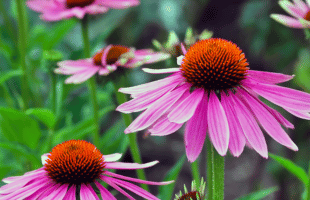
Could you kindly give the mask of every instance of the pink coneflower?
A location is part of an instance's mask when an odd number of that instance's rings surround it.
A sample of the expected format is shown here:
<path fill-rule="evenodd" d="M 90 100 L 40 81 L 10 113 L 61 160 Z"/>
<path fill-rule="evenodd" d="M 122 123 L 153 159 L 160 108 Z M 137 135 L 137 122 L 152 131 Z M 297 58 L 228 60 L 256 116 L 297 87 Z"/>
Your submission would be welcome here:
<path fill-rule="evenodd" d="M 293 0 L 293 3 L 287 0 L 279 0 L 279 5 L 289 14 L 294 17 L 291 17 L 279 14 L 271 14 L 271 18 L 286 26 L 293 28 L 310 28 L 310 0 L 306 0 L 307 4 L 301 0 Z"/>
<path fill-rule="evenodd" d="M 170 54 L 160 53 L 155 53 L 150 49 L 134 50 L 136 49 L 118 45 L 110 45 L 105 48 L 101 50 L 97 53 L 91 58 L 73 61 L 72 60 L 64 61 L 58 63 L 59 68 L 55 69 L 55 73 L 63 74 L 72 76 L 65 80 L 66 83 L 75 83 L 75 84 L 84 82 L 98 72 L 99 75 L 107 75 L 117 69 L 117 67 L 132 68 L 147 64 L 164 60 L 170 57 Z"/>
<path fill-rule="evenodd" d="M 0 188 L 0 200 L 40 199 L 75 200 L 78 193 L 81 200 L 99 200 L 99 199 L 93 187 L 95 186 L 100 192 L 102 199 L 117 200 L 114 196 L 97 181 L 102 180 L 118 191 L 130 199 L 135 199 L 121 188 L 124 188 L 146 199 L 158 199 L 158 198 L 139 187 L 127 181 L 153 185 L 166 185 L 174 181 L 164 182 L 153 182 L 141 180 L 120 175 L 108 171 L 105 169 L 123 169 L 121 170 L 149 168 L 159 162 L 155 161 L 145 164 L 114 162 L 120 159 L 121 154 L 102 155 L 96 147 L 90 143 L 82 140 L 71 140 L 55 146 L 49 154 L 43 154 L 42 159 L 43 167 L 33 171 L 28 172 L 21 176 L 11 177 L 2 180 L 7 184 Z"/>
<path fill-rule="evenodd" d="M 139 0 L 28 0 L 27 3 L 28 7 L 37 12 L 42 13 L 41 18 L 47 21 L 56 21 L 69 18 L 76 17 L 81 19 L 87 14 L 91 14 L 91 15 L 104 13 L 108 11 L 109 8 L 122 9 L 127 8 L 132 6 L 136 6 L 140 4 Z"/>
<path fill-rule="evenodd" d="M 187 121 L 184 134 L 187 157 L 191 162 L 195 161 L 201 152 L 207 133 L 219 155 L 225 156 L 229 147 L 233 156 L 238 157 L 242 152 L 246 143 L 266 159 L 268 155 L 267 145 L 263 134 L 258 124 L 275 140 L 281 144 L 297 152 L 297 147 L 282 128 L 281 125 L 287 128 L 295 128 L 292 124 L 283 117 L 280 113 L 264 104 L 257 96 L 261 96 L 298 117 L 310 120 L 310 94 L 276 85 L 289 80 L 294 76 L 275 73 L 250 70 L 244 54 L 236 44 L 223 39 L 216 38 L 198 41 L 186 53 L 184 47 L 185 56 L 178 59 L 181 68 L 175 68 L 159 70 L 144 69 L 145 72 L 156 74 L 173 73 L 173 74 L 161 80 L 133 87 L 119 89 L 120 92 L 130 94 L 133 99 L 119 106 L 117 110 L 126 113 L 144 111 L 126 128 L 125 133 L 129 133 L 147 129 L 151 135 L 160 136 L 171 134 L 179 129 Z"/>

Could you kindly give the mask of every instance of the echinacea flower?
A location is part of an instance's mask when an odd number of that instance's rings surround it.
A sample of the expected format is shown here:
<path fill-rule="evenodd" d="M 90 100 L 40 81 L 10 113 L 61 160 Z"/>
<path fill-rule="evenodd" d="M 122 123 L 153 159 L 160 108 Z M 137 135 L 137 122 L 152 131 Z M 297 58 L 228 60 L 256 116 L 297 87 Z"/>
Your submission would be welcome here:
<path fill-rule="evenodd" d="M 187 52 L 183 47 L 184 56 L 177 58 L 181 68 L 174 68 L 158 70 L 144 69 L 145 72 L 156 74 L 173 73 L 169 76 L 161 80 L 127 88 L 120 88 L 119 92 L 130 94 L 133 99 L 119 106 L 117 110 L 124 113 L 144 111 L 125 129 L 125 133 L 129 133 L 147 129 L 151 135 L 158 136 L 168 135 L 178 130 L 186 122 L 184 139 L 187 157 L 192 163 L 200 154 L 207 134 L 215 148 L 220 155 L 225 156 L 229 147 L 233 156 L 238 157 L 243 151 L 246 144 L 251 147 L 263 157 L 267 159 L 268 153 L 266 141 L 260 126 L 277 142 L 297 152 L 297 147 L 280 125 L 293 129 L 293 125 L 274 109 L 269 107 L 258 98 L 260 96 L 281 107 L 290 113 L 300 118 L 310 119 L 310 94 L 292 89 L 275 85 L 290 80 L 293 76 L 276 73 L 250 70 L 244 54 L 237 45 L 227 40 L 216 38 L 196 42 Z"/>
<path fill-rule="evenodd" d="M 159 50 L 170 54 L 174 57 L 178 57 L 178 56 L 182 55 L 181 45 L 181 41 L 179 39 L 177 35 L 174 31 L 170 31 L 172 32 L 169 32 L 168 39 L 166 43 L 162 44 L 159 41 L 155 40 L 152 41 L 154 46 Z M 192 28 L 188 27 L 185 35 L 184 42 L 186 49 L 187 49 L 197 41 L 211 38 L 213 34 L 211 31 L 205 30 L 202 31 L 201 34 L 194 34 Z"/>
<path fill-rule="evenodd" d="M 105 76 L 114 71 L 119 67 L 128 68 L 134 68 L 146 64 L 157 62 L 169 58 L 170 56 L 169 54 L 161 53 L 154 53 L 151 49 L 147 49 L 135 50 L 136 49 L 118 45 L 110 45 L 96 53 L 92 58 L 77 60 L 75 61 L 71 60 L 63 61 L 58 63 L 59 68 L 55 69 L 55 73 L 63 74 L 72 76 L 65 80 L 66 83 L 81 83 L 85 81 L 94 75 L 98 72 L 99 75 L 105 75 Z"/>
<path fill-rule="evenodd" d="M 286 12 L 292 16 L 293 17 L 290 17 L 285 15 L 277 14 L 271 14 L 271 18 L 284 25 L 293 28 L 310 28 L 310 1 L 306 0 L 306 3 L 301 0 L 293 0 L 293 2 L 291 2 L 287 0 L 279 0 L 279 4 Z"/>
<path fill-rule="evenodd" d="M 204 200 L 205 198 L 205 192 L 206 182 L 201 177 L 201 182 L 199 188 L 197 185 L 194 179 L 192 182 L 191 186 L 191 190 L 189 193 L 185 185 L 184 186 L 184 193 L 183 195 L 181 190 L 178 195 L 175 195 L 175 199 L 173 200 Z"/>
<path fill-rule="evenodd" d="M 104 13 L 108 11 L 109 8 L 122 9 L 130 7 L 139 5 L 140 4 L 139 0 L 27 0 L 27 6 L 33 10 L 37 12 L 42 13 L 41 18 L 47 21 L 57 21 L 74 17 L 81 19 L 87 14 L 91 14 L 91 15 Z"/>
<path fill-rule="evenodd" d="M 156 161 L 144 164 L 115 162 L 121 158 L 121 154 L 102 155 L 98 149 L 91 143 L 81 140 L 69 140 L 54 147 L 51 152 L 42 156 L 43 167 L 33 171 L 28 172 L 21 176 L 9 177 L 2 180 L 7 184 L 0 188 L 0 200 L 18 200 L 23 199 L 27 200 L 34 199 L 42 199 L 73 200 L 77 199 L 76 194 L 79 194 L 80 200 L 99 200 L 94 188 L 95 186 L 100 192 L 102 199 L 117 200 L 106 188 L 102 186 L 99 180 L 103 181 L 130 199 L 135 199 L 121 188 L 124 188 L 146 199 L 159 199 L 153 195 L 128 181 L 145 184 L 156 185 L 164 185 L 174 182 L 156 182 L 146 181 L 128 177 L 107 171 L 107 169 L 119 169 L 126 170 L 147 168 L 159 163 Z"/>

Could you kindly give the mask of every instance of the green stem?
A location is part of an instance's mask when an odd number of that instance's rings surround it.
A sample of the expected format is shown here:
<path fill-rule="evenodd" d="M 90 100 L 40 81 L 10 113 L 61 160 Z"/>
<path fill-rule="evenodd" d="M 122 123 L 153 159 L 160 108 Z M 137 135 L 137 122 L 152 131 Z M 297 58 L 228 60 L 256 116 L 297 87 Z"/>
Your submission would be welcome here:
<path fill-rule="evenodd" d="M 28 108 L 29 99 L 29 95 L 27 73 L 26 60 L 27 40 L 27 26 L 26 13 L 25 9 L 26 7 L 23 0 L 16 0 L 18 15 L 18 25 L 19 29 L 18 33 L 19 43 L 19 50 L 21 62 L 21 68 L 23 72 L 21 83 L 21 90 L 22 98 L 24 102 L 24 110 Z"/>
<path fill-rule="evenodd" d="M 200 184 L 200 174 L 199 169 L 198 158 L 195 162 L 191 163 L 191 169 L 193 181 L 194 179 L 198 188 L 199 188 Z"/>
<path fill-rule="evenodd" d="M 98 114 L 99 108 L 97 99 L 96 82 L 94 77 L 93 77 L 88 80 L 87 84 L 90 94 L 90 99 L 92 103 L 93 109 L 93 116 L 95 129 L 93 132 L 93 144 L 96 146 L 100 145 L 99 144 L 99 137 L 100 139 L 99 132 L 100 129 L 99 124 L 99 112 Z M 84 44 L 84 54 L 86 58 L 89 58 L 90 56 L 90 43 L 88 35 L 88 21 L 87 14 L 82 20 L 81 22 L 82 26 L 82 32 Z"/>
<path fill-rule="evenodd" d="M 308 184 L 306 186 L 306 191 L 307 189 L 306 194 L 306 198 L 304 199 L 309 200 L 310 200 L 310 163 L 309 161 L 308 172 Z"/>
<path fill-rule="evenodd" d="M 127 135 L 129 139 L 129 145 L 132 157 L 135 163 L 142 163 L 141 157 L 137 142 L 137 137 L 136 133 L 129 133 L 131 134 L 127 134 Z M 127 101 L 128 100 L 126 95 L 117 91 L 119 88 L 119 86 L 124 86 L 127 81 L 125 76 L 121 76 L 119 81 L 116 81 L 119 83 L 114 82 L 114 83 L 116 94 L 117 101 L 119 105 Z M 129 126 L 132 122 L 132 117 L 130 114 L 126 114 L 122 113 L 123 118 L 125 123 L 125 126 Z M 138 169 L 136 170 L 138 178 L 142 180 L 146 180 L 146 176 L 144 170 L 142 169 Z M 147 191 L 149 191 L 149 189 L 148 185 L 142 184 L 141 183 L 141 187 Z"/>
<path fill-rule="evenodd" d="M 52 71 L 49 68 L 50 84 L 50 103 L 51 109 L 55 115 L 56 113 L 56 74 Z"/>
<path fill-rule="evenodd" d="M 225 159 L 222 155 L 221 157 L 214 148 L 210 141 L 208 139 L 207 143 L 208 151 L 207 166 L 208 194 L 208 199 L 211 200 L 223 200 L 224 198 L 224 173 Z"/>

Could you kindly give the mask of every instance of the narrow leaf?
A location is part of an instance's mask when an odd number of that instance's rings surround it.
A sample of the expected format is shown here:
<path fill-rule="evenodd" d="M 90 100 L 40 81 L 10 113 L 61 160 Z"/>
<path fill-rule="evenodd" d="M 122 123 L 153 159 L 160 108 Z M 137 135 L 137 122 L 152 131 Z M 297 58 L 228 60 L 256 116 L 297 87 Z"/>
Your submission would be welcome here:
<path fill-rule="evenodd" d="M 13 77 L 22 75 L 22 71 L 20 70 L 11 70 L 9 71 L 1 72 L 0 77 L 0 85 L 1 85 L 8 80 Z"/>
<path fill-rule="evenodd" d="M 290 172 L 294 175 L 300 180 L 302 181 L 304 185 L 307 185 L 309 180 L 308 181 L 308 176 L 304 169 L 303 169 L 295 164 L 291 161 L 285 158 L 269 153 L 269 156 L 280 164 Z"/>
<path fill-rule="evenodd" d="M 273 187 L 271 188 L 270 188 L 262 190 L 252 193 L 249 194 L 243 197 L 236 199 L 234 200 L 260 200 L 269 195 L 277 191 L 278 189 L 277 187 Z"/>
<path fill-rule="evenodd" d="M 44 108 L 31 108 L 33 109 L 28 109 L 26 112 L 27 115 L 31 115 L 35 116 L 38 120 L 46 125 L 49 129 L 53 129 L 56 121 L 56 118 L 54 114 L 51 110 Z"/>
<path fill-rule="evenodd" d="M 166 175 L 163 181 L 169 181 L 174 180 L 176 181 L 184 163 L 186 157 L 184 154 L 182 157 L 173 167 Z M 169 200 L 173 199 L 173 193 L 175 185 L 175 183 L 172 183 L 172 184 L 160 186 L 159 189 L 159 199 L 164 200 Z"/>

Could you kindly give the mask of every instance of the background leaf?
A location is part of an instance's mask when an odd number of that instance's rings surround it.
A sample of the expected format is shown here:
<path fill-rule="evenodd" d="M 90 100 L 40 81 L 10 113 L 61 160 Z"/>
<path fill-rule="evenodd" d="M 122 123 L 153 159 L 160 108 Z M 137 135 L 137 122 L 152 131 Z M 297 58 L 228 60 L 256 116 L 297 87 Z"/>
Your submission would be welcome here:
<path fill-rule="evenodd" d="M 305 170 L 298 166 L 296 164 L 289 160 L 285 158 L 269 153 L 269 156 L 280 164 L 290 172 L 294 175 L 306 185 L 307 185 L 309 180 L 308 177 L 307 172 L 306 174 Z"/>
<path fill-rule="evenodd" d="M 24 144 L 33 149 L 37 147 L 41 134 L 39 127 L 37 122 L 25 114 L 19 111 L 13 109 L 7 108 L 0 108 L 0 128 L 1 132 L 8 140 L 13 141 L 17 141 L 22 144 Z"/>
<path fill-rule="evenodd" d="M 163 181 L 169 181 L 173 180 L 176 182 L 180 172 L 183 166 L 184 162 L 186 158 L 185 154 L 174 166 L 166 175 Z M 158 195 L 161 200 L 169 200 L 173 199 L 173 193 L 175 185 L 175 183 L 172 183 L 172 184 L 160 186 L 159 189 L 159 195 Z"/>
<path fill-rule="evenodd" d="M 52 111 L 46 108 L 31 108 L 33 109 L 28 109 L 26 112 L 27 115 L 31 115 L 35 116 L 38 120 L 45 124 L 49 129 L 53 129 L 55 125 L 56 121 L 56 118 Z"/>
<path fill-rule="evenodd" d="M 10 70 L 8 71 L 3 72 L 3 70 L 0 75 L 0 85 L 7 81 L 8 80 L 13 77 L 22 75 L 23 74 L 21 70 Z"/>
<path fill-rule="evenodd" d="M 274 187 L 270 188 L 262 190 L 252 193 L 240 198 L 234 200 L 260 200 L 273 193 L 277 191 L 278 189 L 277 187 Z"/>

